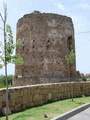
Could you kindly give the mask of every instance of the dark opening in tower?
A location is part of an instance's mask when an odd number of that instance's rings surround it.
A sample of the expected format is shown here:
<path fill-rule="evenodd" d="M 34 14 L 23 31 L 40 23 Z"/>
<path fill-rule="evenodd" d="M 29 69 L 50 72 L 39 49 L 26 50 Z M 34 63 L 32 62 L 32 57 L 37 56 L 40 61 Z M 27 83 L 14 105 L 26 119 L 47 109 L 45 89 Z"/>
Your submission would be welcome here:
<path fill-rule="evenodd" d="M 69 52 L 72 50 L 72 36 L 69 36 L 67 41 L 67 45 Z"/>

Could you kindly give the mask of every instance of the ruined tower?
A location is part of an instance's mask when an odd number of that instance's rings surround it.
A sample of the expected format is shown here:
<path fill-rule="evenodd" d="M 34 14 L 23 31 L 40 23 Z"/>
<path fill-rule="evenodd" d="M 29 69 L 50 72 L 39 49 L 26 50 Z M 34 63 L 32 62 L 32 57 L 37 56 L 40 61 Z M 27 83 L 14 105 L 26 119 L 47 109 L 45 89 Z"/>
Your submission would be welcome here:
<path fill-rule="evenodd" d="M 14 85 L 25 85 L 32 84 L 49 83 L 65 81 L 68 81 L 70 77 L 75 77 L 76 73 L 76 70 L 75 61 L 71 68 L 66 62 L 65 57 L 69 52 L 71 49 L 72 47 L 74 51 L 75 50 L 74 31 L 72 20 L 70 17 L 68 17 L 56 14 L 48 13 L 41 13 L 37 11 L 33 12 L 33 13 L 25 15 L 20 19 L 19 20 L 17 24 L 17 42 L 18 40 L 21 44 L 21 48 L 17 48 L 16 53 L 21 55 L 22 56 L 24 60 L 24 64 L 22 65 L 16 65 L 15 70 L 15 76 Z"/>

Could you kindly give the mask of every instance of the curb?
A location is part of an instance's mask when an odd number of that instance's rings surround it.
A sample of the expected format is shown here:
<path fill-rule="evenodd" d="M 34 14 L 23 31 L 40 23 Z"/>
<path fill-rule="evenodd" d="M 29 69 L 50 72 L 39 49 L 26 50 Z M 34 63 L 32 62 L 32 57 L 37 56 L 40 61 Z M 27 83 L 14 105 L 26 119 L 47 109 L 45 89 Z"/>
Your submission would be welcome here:
<path fill-rule="evenodd" d="M 56 117 L 50 120 L 66 120 L 75 115 L 81 112 L 82 111 L 83 111 L 88 108 L 90 107 L 90 103 L 86 104 L 85 104 L 74 109 L 61 115 Z"/>

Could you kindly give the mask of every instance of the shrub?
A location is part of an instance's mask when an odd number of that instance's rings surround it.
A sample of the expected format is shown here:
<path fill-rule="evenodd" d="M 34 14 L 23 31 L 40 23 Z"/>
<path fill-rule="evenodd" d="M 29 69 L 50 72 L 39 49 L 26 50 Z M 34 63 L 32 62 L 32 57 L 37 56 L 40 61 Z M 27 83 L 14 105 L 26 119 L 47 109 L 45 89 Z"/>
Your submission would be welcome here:
<path fill-rule="evenodd" d="M 0 88 L 5 87 L 6 83 L 5 77 L 6 76 L 2 75 L 0 77 Z M 12 81 L 13 75 L 8 75 L 7 80 L 8 78 L 8 84 L 11 85 L 12 85 Z"/>
<path fill-rule="evenodd" d="M 87 81 L 87 78 L 86 77 L 82 77 L 82 81 Z"/>

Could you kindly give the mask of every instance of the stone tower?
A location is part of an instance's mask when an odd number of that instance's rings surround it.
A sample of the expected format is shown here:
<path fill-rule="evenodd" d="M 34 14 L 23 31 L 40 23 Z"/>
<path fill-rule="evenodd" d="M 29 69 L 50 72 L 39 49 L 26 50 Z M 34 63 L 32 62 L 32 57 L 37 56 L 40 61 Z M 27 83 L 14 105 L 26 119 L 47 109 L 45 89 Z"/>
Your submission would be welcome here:
<path fill-rule="evenodd" d="M 17 48 L 16 53 L 21 55 L 22 56 L 24 60 L 24 64 L 22 65 L 16 65 L 15 70 L 15 76 L 14 85 L 21 85 L 34 84 L 49 83 L 65 81 L 68 81 L 70 77 L 75 77 L 76 73 L 76 68 L 74 63 L 71 68 L 66 62 L 65 57 L 71 49 L 71 47 L 75 50 L 74 31 L 72 20 L 70 17 L 68 17 L 56 14 L 48 13 L 41 13 L 37 11 L 34 11 L 33 13 L 25 15 L 20 19 L 19 20 L 17 24 L 17 42 L 18 40 L 21 44 L 21 48 Z"/>

